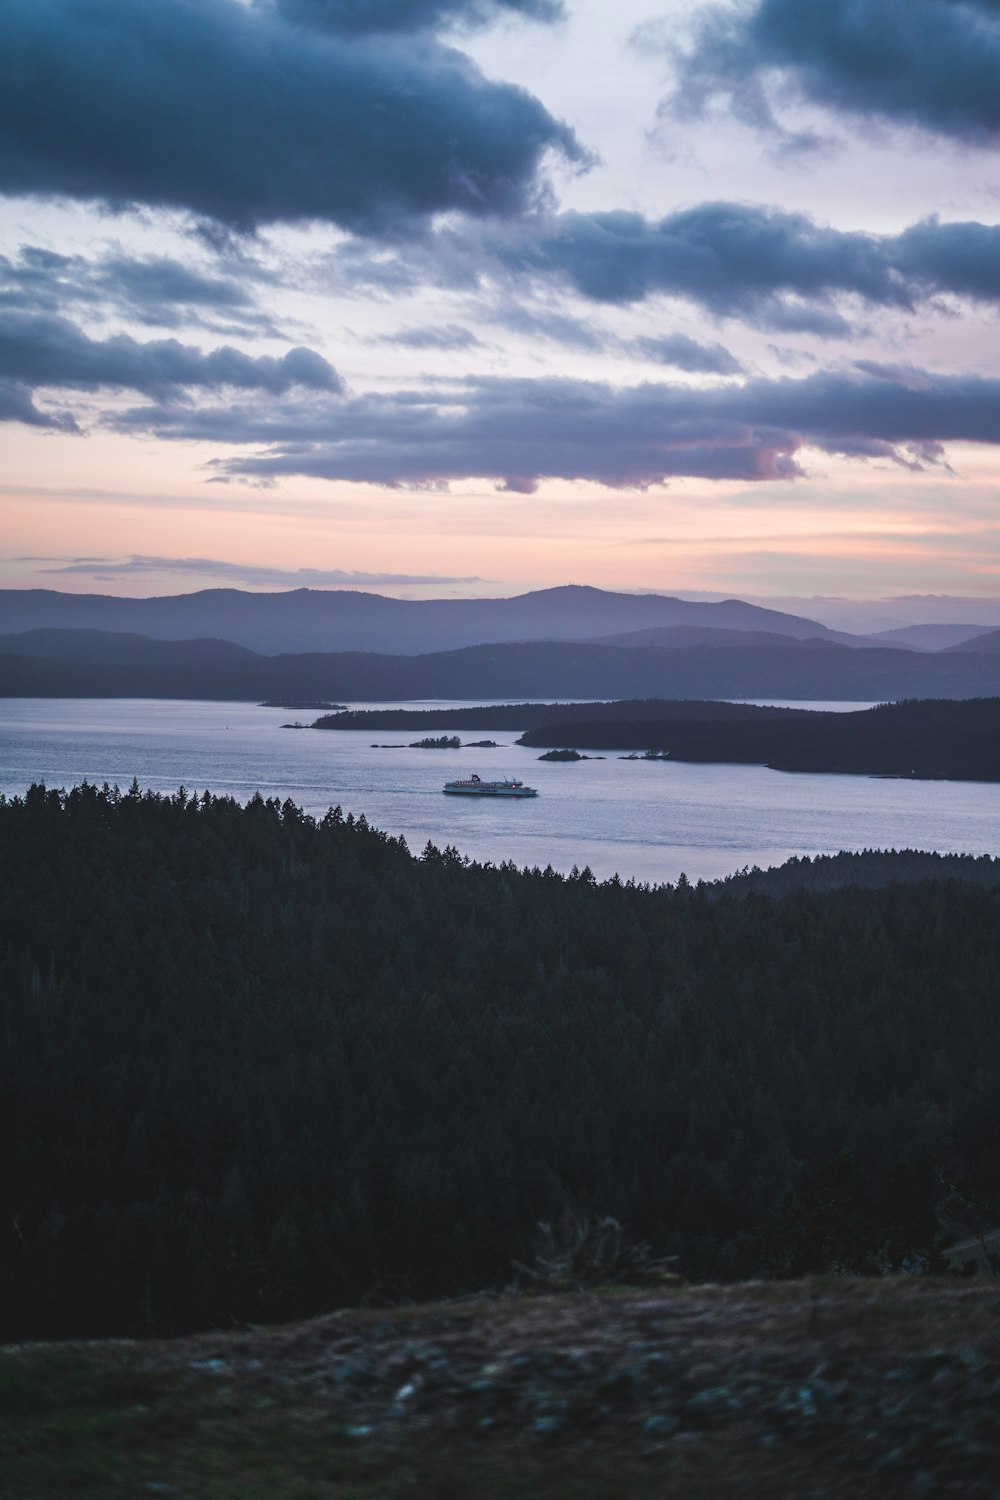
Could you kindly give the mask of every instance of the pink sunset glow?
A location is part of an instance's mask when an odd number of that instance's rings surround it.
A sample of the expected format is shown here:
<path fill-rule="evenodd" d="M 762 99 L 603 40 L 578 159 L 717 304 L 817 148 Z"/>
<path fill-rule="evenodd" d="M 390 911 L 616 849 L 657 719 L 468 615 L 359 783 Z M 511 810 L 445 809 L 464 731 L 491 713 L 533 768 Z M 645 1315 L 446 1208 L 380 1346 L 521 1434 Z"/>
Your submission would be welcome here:
<path fill-rule="evenodd" d="M 979 597 L 993 593 L 1000 555 L 994 515 L 1000 467 L 1000 370 L 996 369 L 1000 182 L 988 103 L 968 93 L 966 122 L 919 92 L 920 46 L 913 45 L 911 91 L 861 98 L 850 58 L 797 60 L 780 33 L 780 7 L 733 6 L 726 25 L 760 86 L 755 116 L 736 104 L 728 52 L 703 5 L 595 5 L 480 7 L 493 26 L 420 31 L 419 66 L 412 46 L 290 25 L 280 4 L 250 8 L 219 0 L 233 88 L 254 86 L 247 46 L 265 36 L 312 79 L 273 124 L 293 153 L 298 132 L 329 131 L 329 160 L 313 178 L 296 183 L 277 154 L 241 177 L 224 122 L 185 176 L 160 161 L 151 135 L 146 178 L 134 178 L 115 131 L 115 84 L 83 39 L 74 47 L 77 0 L 48 28 L 44 6 L 19 41 L 37 72 L 70 67 L 80 93 L 101 90 L 108 124 L 102 143 L 49 156 L 30 98 L 14 90 L 27 163 L 5 182 L 0 368 L 4 445 L 2 586 L 147 594 L 219 585 L 357 587 L 410 596 L 501 594 L 577 580 L 613 589 L 865 596 L 925 591 Z M 453 111 L 470 175 L 442 171 L 430 116 L 421 115 L 405 182 L 360 113 L 351 120 L 356 161 L 341 152 L 321 79 L 354 74 L 378 55 L 364 88 L 393 88 L 405 72 L 411 99 Z M 156 78 L 148 97 L 150 132 L 160 114 L 187 140 L 186 81 Z M 119 0 L 102 0 L 138 68 L 154 63 Z M 155 20 L 166 45 L 176 0 L 156 0 Z M 918 0 L 912 24 L 919 31 L 940 0 Z"/>

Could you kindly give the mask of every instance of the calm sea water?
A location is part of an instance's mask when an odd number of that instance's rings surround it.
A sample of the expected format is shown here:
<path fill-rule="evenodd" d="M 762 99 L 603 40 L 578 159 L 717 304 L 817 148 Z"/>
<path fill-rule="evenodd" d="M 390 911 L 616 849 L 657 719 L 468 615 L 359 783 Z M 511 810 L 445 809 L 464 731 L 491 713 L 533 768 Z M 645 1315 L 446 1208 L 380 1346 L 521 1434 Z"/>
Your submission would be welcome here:
<path fill-rule="evenodd" d="M 774 866 L 790 856 L 872 847 L 1000 854 L 1000 785 L 893 780 L 774 772 L 764 768 L 620 761 L 612 752 L 607 759 L 560 765 L 539 763 L 536 751 L 516 746 L 514 732 L 462 730 L 462 739 L 496 738 L 503 748 L 453 751 L 370 748 L 373 738 L 403 745 L 412 732 L 295 732 L 279 727 L 291 719 L 313 716 L 248 704 L 136 700 L 0 699 L 0 792 L 22 793 L 33 780 L 65 788 L 84 779 L 169 791 L 183 785 L 247 800 L 255 792 L 292 798 L 313 815 L 336 803 L 394 834 L 403 834 L 415 852 L 428 841 L 454 845 L 471 858 L 568 869 L 588 865 L 601 879 L 614 873 L 650 882 L 722 877 L 746 865 Z M 475 770 L 487 776 L 515 775 L 539 789 L 539 798 L 518 802 L 443 797 L 443 781 Z M 810 708 L 866 706 L 809 703 Z"/>

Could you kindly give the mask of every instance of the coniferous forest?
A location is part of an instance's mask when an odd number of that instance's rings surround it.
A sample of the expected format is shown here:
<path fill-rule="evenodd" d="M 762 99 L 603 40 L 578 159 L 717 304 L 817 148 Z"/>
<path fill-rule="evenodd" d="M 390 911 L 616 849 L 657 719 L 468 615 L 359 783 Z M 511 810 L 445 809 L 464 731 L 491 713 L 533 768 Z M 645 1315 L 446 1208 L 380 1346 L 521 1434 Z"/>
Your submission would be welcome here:
<path fill-rule="evenodd" d="M 66 793 L 38 788 L 0 804 L 0 1338 L 176 1332 L 298 1316 L 352 1302 L 455 1294 L 508 1282 L 541 1220 L 609 1213 L 692 1277 L 940 1268 L 950 1203 L 988 1216 L 1000 1192 L 1000 894 L 987 861 L 962 880 L 952 865 L 878 855 L 881 885 L 806 889 L 762 880 L 659 888 L 469 863 L 450 848 L 411 855 L 404 843 L 334 809 L 317 823 L 292 804 L 82 787 Z"/>

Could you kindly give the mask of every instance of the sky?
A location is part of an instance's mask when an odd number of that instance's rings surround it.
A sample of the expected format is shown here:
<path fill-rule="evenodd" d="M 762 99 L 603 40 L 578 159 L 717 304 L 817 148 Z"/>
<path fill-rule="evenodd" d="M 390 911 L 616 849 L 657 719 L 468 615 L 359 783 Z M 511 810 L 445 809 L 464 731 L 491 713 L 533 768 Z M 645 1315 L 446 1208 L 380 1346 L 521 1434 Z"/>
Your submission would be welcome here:
<path fill-rule="evenodd" d="M 212 588 L 354 587 L 409 597 L 501 595 L 565 583 L 754 597 L 1000 596 L 1000 0 L 316 0 L 0 0 L 5 45 L 0 55 L 0 585 L 144 595 Z"/>

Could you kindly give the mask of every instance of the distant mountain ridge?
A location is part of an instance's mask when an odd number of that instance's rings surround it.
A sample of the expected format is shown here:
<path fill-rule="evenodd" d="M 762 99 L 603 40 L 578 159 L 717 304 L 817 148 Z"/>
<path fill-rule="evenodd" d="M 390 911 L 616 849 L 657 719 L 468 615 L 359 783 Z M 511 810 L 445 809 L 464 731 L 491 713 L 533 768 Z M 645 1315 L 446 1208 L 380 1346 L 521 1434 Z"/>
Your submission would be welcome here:
<path fill-rule="evenodd" d="M 499 643 L 417 655 L 357 652 L 262 655 L 220 640 L 163 642 L 135 636 L 66 631 L 38 632 L 0 638 L 0 697 L 140 697 L 292 701 L 317 699 L 362 702 L 441 698 L 483 702 L 505 698 L 754 698 L 882 701 L 908 697 L 964 698 L 1000 695 L 1000 655 L 957 651 L 929 653 L 897 648 L 854 649 L 821 639 L 776 638 L 773 644 L 723 647 L 702 645 L 680 649 L 600 645 L 584 642 Z"/>
<path fill-rule="evenodd" d="M 697 624 L 659 627 L 621 633 L 595 639 L 590 643 L 624 648 L 647 647 L 673 650 L 700 646 L 725 648 L 730 647 L 771 646 L 787 644 L 789 640 L 831 642 L 862 649 L 884 644 L 910 649 L 905 642 L 880 642 L 873 638 L 850 635 L 842 632 L 824 630 L 814 635 L 793 637 L 790 632 L 779 632 L 775 630 L 722 628 Z"/>
<path fill-rule="evenodd" d="M 972 639 L 961 642 L 946 648 L 948 654 L 972 654 L 993 655 L 1000 653 L 1000 630 L 994 630 L 978 635 Z"/>
<path fill-rule="evenodd" d="M 0 652 L 45 660 L 97 664 L 167 666 L 194 665 L 208 661 L 217 664 L 247 662 L 257 659 L 259 654 L 226 639 L 204 638 L 176 640 L 158 640 L 143 634 L 104 631 L 92 629 L 56 629 L 40 628 L 0 638 Z"/>
<path fill-rule="evenodd" d="M 400 600 L 362 592 L 299 589 L 280 593 L 254 593 L 232 589 L 206 590 L 191 594 L 141 599 L 40 590 L 0 590 L 0 635 L 44 629 L 83 629 L 142 635 L 161 640 L 224 639 L 262 654 L 360 651 L 399 655 L 418 655 L 479 645 L 535 641 L 591 641 L 627 632 L 683 626 L 739 631 L 760 631 L 795 639 L 836 638 L 826 627 L 810 620 L 733 599 L 716 603 L 691 602 L 655 594 L 622 594 L 574 584 L 503 599 Z"/>
<path fill-rule="evenodd" d="M 905 595 L 863 599 L 824 595 L 755 595 L 748 592 L 741 596 L 748 602 L 816 620 L 830 628 L 862 635 L 870 635 L 935 624 L 949 626 L 955 623 L 968 625 L 970 632 L 1000 628 L 1000 594 L 969 596 L 947 595 Z M 685 590 L 685 597 L 712 602 L 724 597 L 717 592 Z"/>
<path fill-rule="evenodd" d="M 869 642 L 881 645 L 908 645 L 916 649 L 936 651 L 957 647 L 965 647 L 973 650 L 978 649 L 971 644 L 974 640 L 995 631 L 995 627 L 985 624 L 975 625 L 967 623 L 929 623 L 881 631 L 868 638 Z"/>

